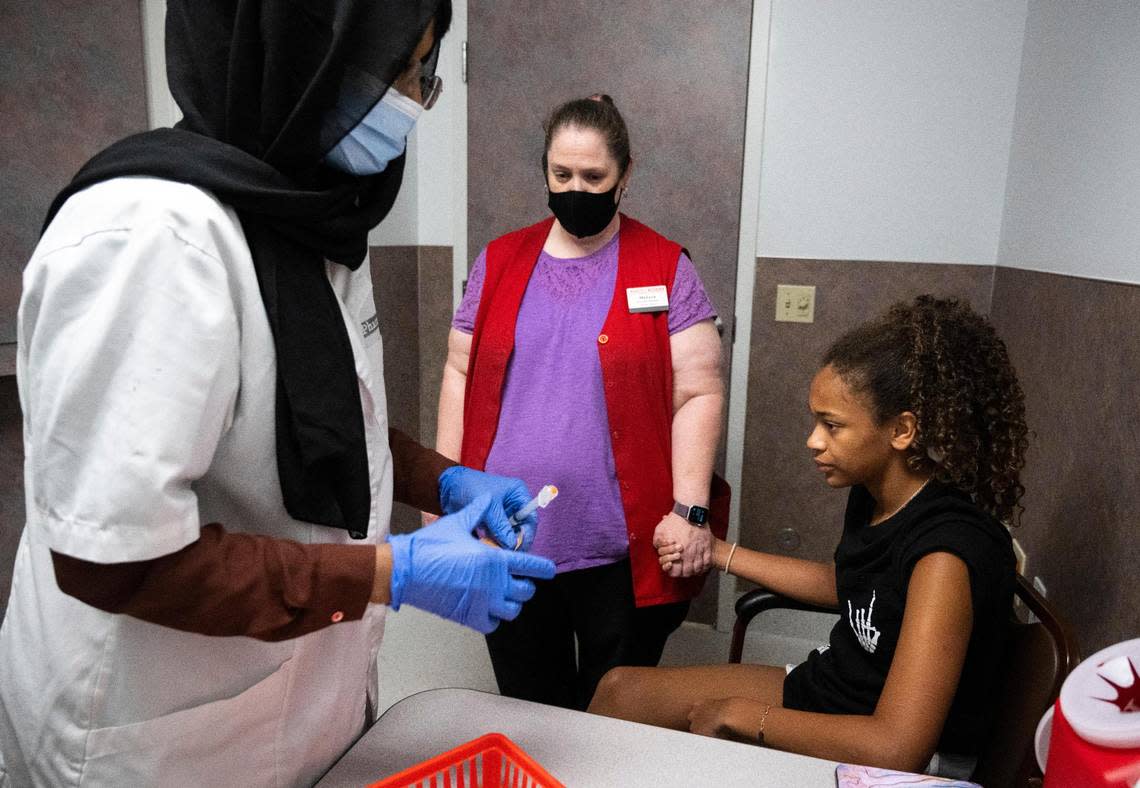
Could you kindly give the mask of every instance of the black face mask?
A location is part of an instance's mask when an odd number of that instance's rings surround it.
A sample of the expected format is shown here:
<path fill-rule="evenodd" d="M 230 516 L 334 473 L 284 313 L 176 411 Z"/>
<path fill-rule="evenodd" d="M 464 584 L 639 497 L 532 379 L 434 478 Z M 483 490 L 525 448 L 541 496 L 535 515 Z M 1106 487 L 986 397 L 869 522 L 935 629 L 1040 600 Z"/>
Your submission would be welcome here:
<path fill-rule="evenodd" d="M 617 183 L 613 188 L 603 193 L 577 191 L 549 192 L 548 206 L 563 228 L 578 238 L 583 238 L 597 235 L 611 222 L 618 208 L 615 198 L 618 187 Z"/>

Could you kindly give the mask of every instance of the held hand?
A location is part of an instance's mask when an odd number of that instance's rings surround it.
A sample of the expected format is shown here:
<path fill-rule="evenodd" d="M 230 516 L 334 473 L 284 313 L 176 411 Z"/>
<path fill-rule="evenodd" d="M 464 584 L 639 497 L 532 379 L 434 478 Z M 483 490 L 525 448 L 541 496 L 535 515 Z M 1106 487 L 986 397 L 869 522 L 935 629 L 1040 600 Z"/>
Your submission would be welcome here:
<path fill-rule="evenodd" d="M 392 554 L 391 587 L 391 608 L 396 609 L 406 603 L 469 627 L 485 634 L 494 630 L 501 620 L 512 620 L 520 613 L 522 604 L 534 595 L 534 582 L 528 578 L 550 579 L 555 574 L 554 562 L 538 556 L 489 547 L 480 543 L 473 535 L 474 528 L 495 506 L 491 497 L 484 495 L 459 511 L 445 516 L 414 533 L 389 536 Z"/>
<path fill-rule="evenodd" d="M 658 550 L 663 569 L 672 577 L 691 577 L 707 571 L 712 562 L 712 548 L 714 539 L 708 527 L 696 527 L 680 516 L 671 512 L 664 517 L 655 529 L 653 544 Z M 673 557 L 678 551 L 680 556 Z"/>
<path fill-rule="evenodd" d="M 493 503 L 482 523 L 497 542 L 508 550 L 528 551 L 534 539 L 538 520 L 536 512 L 521 520 L 517 531 L 509 522 L 508 517 L 529 502 L 532 496 L 525 483 L 517 479 L 490 474 L 462 466 L 453 466 L 443 471 L 439 478 L 440 500 L 444 514 L 451 514 L 465 507 L 481 495 L 489 495 Z"/>
<path fill-rule="evenodd" d="M 672 542 L 664 542 L 656 546 L 659 554 L 659 562 L 663 571 L 667 572 L 672 568 L 674 564 L 680 562 L 682 557 L 681 546 Z"/>

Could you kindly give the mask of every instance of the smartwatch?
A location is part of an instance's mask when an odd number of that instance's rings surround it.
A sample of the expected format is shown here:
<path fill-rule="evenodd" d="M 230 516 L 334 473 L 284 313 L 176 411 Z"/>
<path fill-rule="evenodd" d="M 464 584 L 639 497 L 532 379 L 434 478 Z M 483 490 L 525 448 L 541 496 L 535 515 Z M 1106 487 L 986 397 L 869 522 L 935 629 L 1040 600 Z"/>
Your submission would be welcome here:
<path fill-rule="evenodd" d="M 690 506 L 674 501 L 673 513 L 677 514 L 685 519 L 695 526 L 699 527 L 703 527 L 707 524 L 709 511 L 708 508 L 694 505 Z"/>

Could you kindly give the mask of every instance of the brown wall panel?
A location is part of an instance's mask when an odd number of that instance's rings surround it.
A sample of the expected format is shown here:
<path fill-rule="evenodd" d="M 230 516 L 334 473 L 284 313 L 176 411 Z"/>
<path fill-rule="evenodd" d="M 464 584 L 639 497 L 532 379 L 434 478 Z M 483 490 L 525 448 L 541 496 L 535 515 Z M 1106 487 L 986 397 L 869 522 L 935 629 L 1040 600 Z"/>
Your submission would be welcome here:
<path fill-rule="evenodd" d="M 1140 635 L 1140 585 L 1136 581 L 1136 569 L 1140 564 L 1140 449 L 1140 335 L 1135 324 L 1140 311 L 1140 287 L 999 267 L 994 289 L 994 321 L 1007 343 L 1025 392 L 1031 442 L 1023 480 L 1026 488 L 1024 522 L 1016 534 L 1029 555 L 1028 574 L 1042 576 L 1050 598 L 1073 623 L 1086 655 L 1107 645 Z"/>
<path fill-rule="evenodd" d="M 48 0 L 44 2 L 5 1 L 0 19 L 0 178 L 0 342 L 15 342 L 15 316 L 20 293 L 20 274 L 34 246 L 49 202 L 90 156 L 116 139 L 147 128 L 141 19 L 139 0 L 103 0 L 95 4 Z"/>
<path fill-rule="evenodd" d="M 447 340 L 452 314 L 452 281 L 453 247 L 424 246 L 419 248 L 419 285 L 418 292 L 420 367 L 421 372 L 420 391 L 420 440 L 426 445 L 434 445 L 436 429 L 439 393 L 443 369 L 447 353 Z"/>
<path fill-rule="evenodd" d="M 413 437 L 418 437 L 420 427 L 418 263 L 417 247 L 412 246 L 370 247 L 370 262 L 380 332 L 383 339 L 384 367 L 389 423 Z"/>
<path fill-rule="evenodd" d="M 387 246 L 370 248 L 370 259 L 379 324 L 384 346 L 384 367 L 389 423 L 429 447 L 434 443 L 439 387 L 446 354 L 446 344 L 452 309 L 452 247 Z M 420 514 L 404 504 L 396 504 L 393 510 L 392 531 L 406 532 L 419 526 Z"/>
<path fill-rule="evenodd" d="M 816 560 L 830 560 L 841 533 L 846 494 L 829 489 L 812 464 L 805 444 L 811 424 L 807 401 L 809 385 L 824 351 L 841 333 L 887 308 L 890 304 L 926 292 L 967 298 L 981 312 L 989 312 L 994 268 L 987 266 L 760 258 L 757 262 L 741 497 L 741 542 L 749 547 Z M 776 284 L 816 285 L 815 322 L 810 324 L 774 322 Z M 794 528 L 802 541 L 796 550 L 783 549 L 777 540 L 782 528 Z"/>
<path fill-rule="evenodd" d="M 417 439 L 420 431 L 420 362 L 419 345 L 418 254 L 415 246 L 370 247 L 370 259 L 379 328 L 383 341 L 384 372 L 389 425 Z M 393 506 L 392 531 L 400 533 L 415 529 L 419 523 L 419 513 L 402 504 Z"/>
<path fill-rule="evenodd" d="M 6 609 L 16 549 L 25 523 L 25 515 L 23 477 L 23 448 L 22 419 L 15 376 L 2 376 L 0 380 L 0 620 Z"/>

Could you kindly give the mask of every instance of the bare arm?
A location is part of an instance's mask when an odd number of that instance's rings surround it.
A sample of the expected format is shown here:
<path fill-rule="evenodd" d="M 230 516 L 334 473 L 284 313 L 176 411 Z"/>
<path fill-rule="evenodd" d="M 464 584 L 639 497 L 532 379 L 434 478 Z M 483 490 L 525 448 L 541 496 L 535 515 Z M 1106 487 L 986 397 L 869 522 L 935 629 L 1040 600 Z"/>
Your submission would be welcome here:
<path fill-rule="evenodd" d="M 373 585 L 370 597 L 370 603 L 388 605 L 391 600 L 392 553 L 390 544 L 386 543 L 378 546 L 376 552 Z"/>
<path fill-rule="evenodd" d="M 673 498 L 685 504 L 707 507 L 714 462 L 720 435 L 724 398 L 719 337 L 712 320 L 705 320 L 670 336 L 673 379 L 673 418 L 671 427 Z M 679 554 L 678 559 L 662 569 L 674 577 L 691 576 L 705 572 L 711 564 L 713 539 L 708 528 L 696 528 L 678 514 L 667 512 L 655 530 L 654 545 L 675 544 Z"/>
<path fill-rule="evenodd" d="M 393 428 L 389 428 L 389 444 L 393 460 L 393 499 L 424 511 L 437 514 L 441 513 L 440 502 L 439 478 L 443 471 L 456 464 L 452 460 L 420 444 L 405 434 Z"/>
<path fill-rule="evenodd" d="M 817 605 L 835 607 L 838 603 L 834 564 L 801 559 L 761 552 L 738 546 L 732 555 L 731 574 L 756 583 L 768 590 L 799 601 Z M 724 570 L 732 547 L 725 542 L 717 540 L 713 550 L 713 563 L 719 569 Z"/>
<path fill-rule="evenodd" d="M 450 459 L 458 461 L 462 444 L 464 401 L 467 371 L 473 336 L 452 328 L 448 334 L 448 353 L 444 369 L 439 399 L 436 445 L 436 451 Z"/>
<path fill-rule="evenodd" d="M 707 506 L 715 456 L 720 436 L 724 404 L 724 389 L 722 377 L 720 339 L 712 320 L 705 320 L 670 336 L 673 376 L 672 469 L 674 498 L 679 501 Z"/>
<path fill-rule="evenodd" d="M 773 705 L 764 722 L 764 743 L 775 748 L 838 761 L 920 772 L 934 752 L 953 699 L 963 666 L 973 624 L 969 575 L 966 565 L 953 554 L 939 552 L 925 556 L 915 565 L 908 587 L 907 600 L 898 646 L 880 699 L 873 714 L 866 716 L 821 714 L 789 710 Z M 729 698 L 695 704 L 690 717 L 695 732 L 756 741 L 766 704 L 744 698 Z"/>
<path fill-rule="evenodd" d="M 463 433 L 463 421 L 466 379 L 473 335 L 451 328 L 448 337 L 448 351 L 442 377 L 437 416 L 436 452 L 458 463 L 461 452 Z M 424 509 L 421 518 L 424 525 L 429 524 L 438 518 L 435 514 Z"/>

